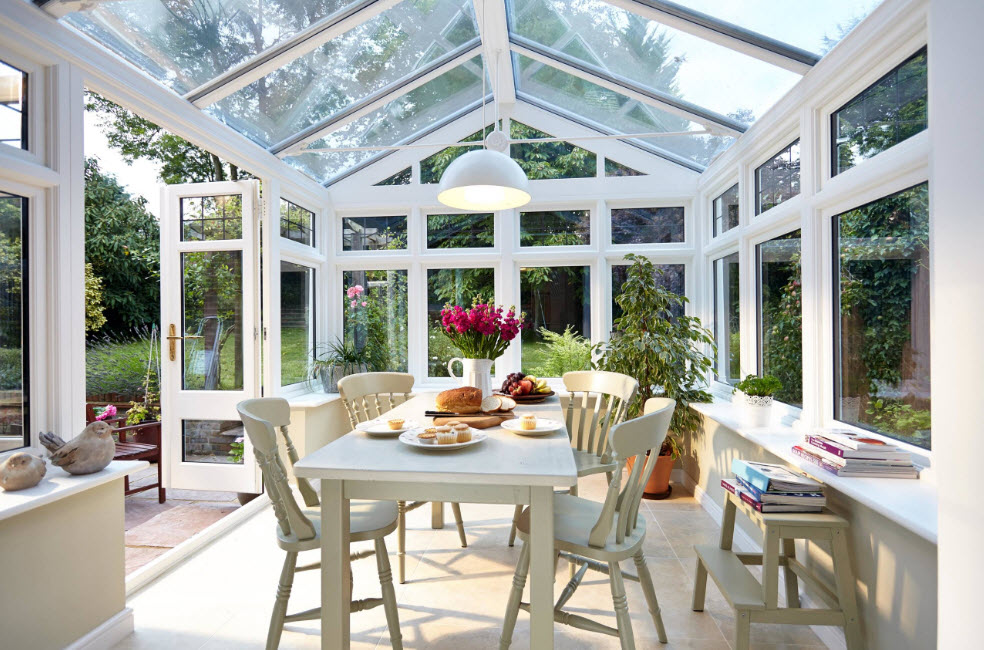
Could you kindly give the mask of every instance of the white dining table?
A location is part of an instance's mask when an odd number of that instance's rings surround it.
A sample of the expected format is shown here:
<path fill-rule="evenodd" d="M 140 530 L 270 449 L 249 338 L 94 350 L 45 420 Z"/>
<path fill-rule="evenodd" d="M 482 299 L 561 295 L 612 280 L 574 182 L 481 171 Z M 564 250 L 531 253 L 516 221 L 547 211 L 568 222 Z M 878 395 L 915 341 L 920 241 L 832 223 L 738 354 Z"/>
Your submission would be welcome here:
<path fill-rule="evenodd" d="M 347 587 L 350 583 L 349 539 L 349 501 L 362 499 L 531 505 L 530 540 L 531 646 L 541 650 L 553 648 L 553 588 L 555 568 L 553 518 L 553 489 L 571 487 L 577 483 L 576 468 L 558 397 L 554 396 L 539 404 L 516 406 L 516 416 L 529 413 L 561 422 L 561 429 L 542 437 L 521 436 L 498 427 L 483 430 L 489 437 L 479 444 L 452 450 L 422 450 L 404 444 L 396 438 L 376 438 L 356 429 L 302 459 L 293 467 L 297 476 L 321 481 L 322 602 L 321 625 L 321 648 L 339 650 L 350 648 L 350 601 Z M 424 412 L 435 409 L 435 393 L 420 393 L 386 414 L 429 424 Z"/>

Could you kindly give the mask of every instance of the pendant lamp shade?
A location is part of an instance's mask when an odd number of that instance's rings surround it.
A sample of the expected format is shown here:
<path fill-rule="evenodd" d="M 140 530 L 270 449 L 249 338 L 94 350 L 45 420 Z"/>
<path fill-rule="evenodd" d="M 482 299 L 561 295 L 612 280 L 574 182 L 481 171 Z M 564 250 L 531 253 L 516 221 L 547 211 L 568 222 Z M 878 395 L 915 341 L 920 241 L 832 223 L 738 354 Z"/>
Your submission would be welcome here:
<path fill-rule="evenodd" d="M 440 181 L 438 199 L 443 204 L 457 209 L 479 211 L 491 211 L 509 209 L 524 205 L 531 200 L 528 178 L 520 166 L 506 154 L 486 149 L 479 149 L 464 154 L 453 161 L 444 172 Z"/>

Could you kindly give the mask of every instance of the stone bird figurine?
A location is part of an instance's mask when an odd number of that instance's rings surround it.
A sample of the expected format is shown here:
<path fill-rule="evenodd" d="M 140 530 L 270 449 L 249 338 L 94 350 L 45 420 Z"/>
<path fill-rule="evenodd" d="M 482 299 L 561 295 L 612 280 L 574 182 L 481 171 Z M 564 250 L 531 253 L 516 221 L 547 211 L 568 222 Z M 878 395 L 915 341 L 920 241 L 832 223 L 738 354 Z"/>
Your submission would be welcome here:
<path fill-rule="evenodd" d="M 8 457 L 0 466 L 0 488 L 6 491 L 13 491 L 25 489 L 37 485 L 46 474 L 46 464 L 43 458 L 22 452 L 18 452 Z"/>
<path fill-rule="evenodd" d="M 53 465 L 60 467 L 69 473 L 79 475 L 94 473 L 106 467 L 113 459 L 115 452 L 115 444 L 112 434 L 113 428 L 105 422 L 97 421 L 88 425 L 80 435 L 67 442 L 51 432 L 40 434 L 40 442 L 51 454 L 50 458 Z"/>

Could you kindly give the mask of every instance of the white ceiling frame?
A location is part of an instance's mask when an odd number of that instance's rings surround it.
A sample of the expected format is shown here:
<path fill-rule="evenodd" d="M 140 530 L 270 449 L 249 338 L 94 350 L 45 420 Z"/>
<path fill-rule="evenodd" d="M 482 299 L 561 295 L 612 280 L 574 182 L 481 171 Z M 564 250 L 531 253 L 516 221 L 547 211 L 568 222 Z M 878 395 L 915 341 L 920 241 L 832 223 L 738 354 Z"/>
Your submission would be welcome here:
<path fill-rule="evenodd" d="M 685 119 L 702 125 L 712 132 L 737 137 L 744 133 L 745 127 L 732 119 L 717 114 L 685 101 L 651 89 L 644 89 L 630 81 L 585 63 L 570 60 L 562 53 L 552 52 L 524 38 L 513 36 L 511 40 L 511 50 L 543 64 L 625 96 L 642 103 L 673 114 Z"/>
<path fill-rule="evenodd" d="M 481 53 L 481 44 L 478 39 L 474 39 L 431 63 L 427 66 L 391 83 L 360 101 L 335 114 L 272 146 L 269 150 L 276 155 L 282 157 L 301 152 L 304 146 L 323 137 L 380 108 L 462 64 Z"/>
<path fill-rule="evenodd" d="M 506 13 L 505 0 L 473 0 L 474 8 L 483 46 L 484 57 L 492 84 L 492 91 L 499 106 L 515 104 L 516 96 L 509 41 L 509 33 Z"/>
<path fill-rule="evenodd" d="M 203 108 L 224 98 L 325 44 L 329 41 L 359 26 L 398 4 L 402 0 L 363 0 L 320 20 L 298 33 L 267 49 L 184 95 L 184 98 L 199 108 Z"/>
<path fill-rule="evenodd" d="M 809 71 L 820 59 L 817 55 L 702 13 L 660 0 L 606 0 L 609 4 L 643 17 L 766 62 L 802 75 Z"/>

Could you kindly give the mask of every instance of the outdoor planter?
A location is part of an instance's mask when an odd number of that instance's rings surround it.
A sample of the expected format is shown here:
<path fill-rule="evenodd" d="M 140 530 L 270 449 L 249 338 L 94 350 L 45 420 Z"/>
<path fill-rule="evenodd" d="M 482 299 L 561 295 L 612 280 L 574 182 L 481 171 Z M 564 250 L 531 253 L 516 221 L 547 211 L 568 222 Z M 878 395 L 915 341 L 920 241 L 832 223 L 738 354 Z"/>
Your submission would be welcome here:
<path fill-rule="evenodd" d="M 368 372 L 368 365 L 364 364 L 341 364 L 331 365 L 325 368 L 319 370 L 318 375 L 322 383 L 323 388 L 325 393 L 338 393 L 338 382 L 344 377 L 355 374 Z"/>
<path fill-rule="evenodd" d="M 670 477 L 675 461 L 670 455 L 660 455 L 657 459 L 656 465 L 644 489 L 644 497 L 648 499 L 658 500 L 668 498 L 673 490 L 670 484 Z M 631 457 L 627 459 L 627 468 L 630 473 L 634 465 L 635 457 Z"/>

